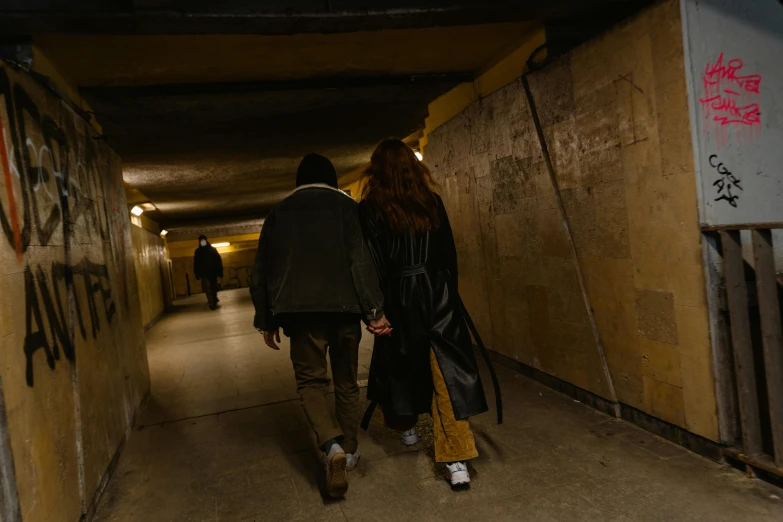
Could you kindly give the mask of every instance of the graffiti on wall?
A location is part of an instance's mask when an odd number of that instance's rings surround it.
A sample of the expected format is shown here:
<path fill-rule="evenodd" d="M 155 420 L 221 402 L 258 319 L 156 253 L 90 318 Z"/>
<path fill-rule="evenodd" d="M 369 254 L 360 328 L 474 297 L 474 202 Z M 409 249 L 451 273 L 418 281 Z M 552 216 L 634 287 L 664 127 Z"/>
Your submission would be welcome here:
<path fill-rule="evenodd" d="M 110 325 L 117 311 L 112 289 L 116 288 L 121 303 L 128 306 L 126 263 L 126 225 L 119 216 L 125 215 L 121 189 L 112 174 L 108 149 L 102 142 L 92 137 L 89 125 L 69 111 L 59 102 L 53 104 L 48 98 L 39 106 L 23 86 L 12 81 L 6 69 L 0 67 L 0 176 L 4 187 L 0 192 L 0 236 L 14 252 L 17 263 L 24 267 L 25 331 L 23 345 L 26 361 L 26 378 L 29 386 L 34 386 L 34 360 L 40 352 L 51 370 L 62 357 L 72 362 L 76 359 L 76 336 L 97 338 L 102 323 Z M 62 248 L 62 255 L 37 252 L 29 252 L 34 247 Z"/>
<path fill-rule="evenodd" d="M 250 286 L 250 282 L 253 266 L 245 266 L 243 267 L 226 267 L 225 272 L 225 276 L 222 284 L 223 288 L 227 289 L 246 288 Z"/>
<path fill-rule="evenodd" d="M 719 160 L 717 155 L 714 154 L 709 157 L 709 164 L 715 170 L 719 177 L 713 184 L 716 189 L 716 196 L 714 201 L 725 201 L 734 208 L 738 207 L 739 192 L 743 190 L 740 180 Z"/>
<path fill-rule="evenodd" d="M 733 130 L 738 144 L 742 145 L 743 141 L 752 141 L 759 138 L 761 134 L 760 89 L 762 78 L 759 74 L 740 75 L 744 65 L 743 60 L 736 58 L 726 61 L 722 52 L 715 62 L 707 64 L 703 78 L 703 95 L 700 99 L 703 115 L 707 124 L 704 128 L 704 132 L 714 132 L 719 150 L 728 144 L 729 130 Z"/>

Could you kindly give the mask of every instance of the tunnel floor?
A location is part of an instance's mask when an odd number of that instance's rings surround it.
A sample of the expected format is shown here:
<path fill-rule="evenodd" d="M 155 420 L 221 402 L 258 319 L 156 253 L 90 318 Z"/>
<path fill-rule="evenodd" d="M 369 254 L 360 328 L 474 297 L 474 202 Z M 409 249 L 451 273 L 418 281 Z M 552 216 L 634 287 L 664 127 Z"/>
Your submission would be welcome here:
<path fill-rule="evenodd" d="M 320 463 L 313 436 L 298 401 L 286 343 L 279 353 L 266 348 L 252 325 L 253 308 L 246 289 L 221 293 L 221 309 L 210 313 L 201 294 L 182 301 L 147 334 L 152 389 L 97 510 L 96 521 L 342 521 L 475 520 L 486 521 L 783 521 L 783 491 L 711 462 L 625 422 L 612 419 L 505 368 L 497 367 L 504 395 L 506 423 L 496 426 L 493 411 L 472 419 L 481 457 L 472 462 L 472 490 L 454 494 L 442 477 L 442 468 L 434 464 L 430 420 L 424 415 L 419 422 L 420 444 L 409 449 L 375 419 L 368 433 L 360 436 L 361 461 L 357 470 L 349 474 L 350 488 L 345 500 L 335 501 L 322 497 Z M 366 379 L 372 340 L 366 336 L 360 354 L 360 379 Z"/>

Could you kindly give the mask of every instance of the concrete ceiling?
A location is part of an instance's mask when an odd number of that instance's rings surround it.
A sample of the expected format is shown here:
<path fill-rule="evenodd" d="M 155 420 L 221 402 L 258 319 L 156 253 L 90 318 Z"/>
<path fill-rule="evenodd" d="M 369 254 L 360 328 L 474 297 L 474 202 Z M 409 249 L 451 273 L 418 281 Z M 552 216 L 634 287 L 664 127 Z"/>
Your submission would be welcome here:
<path fill-rule="evenodd" d="M 422 129 L 429 102 L 475 74 L 523 42 L 533 27 L 528 21 L 488 25 L 283 36 L 231 35 L 143 36 L 83 35 L 37 35 L 34 41 L 41 51 L 79 84 L 111 144 L 123 159 L 125 182 L 148 197 L 159 211 L 151 216 L 171 228 L 194 222 L 263 218 L 273 204 L 293 188 L 296 168 L 301 157 L 308 152 L 320 152 L 333 160 L 343 180 L 367 162 L 375 143 L 388 136 L 405 137 Z"/>
<path fill-rule="evenodd" d="M 356 32 L 339 34 L 299 34 L 287 36 L 243 35 L 166 35 L 144 36 L 116 35 L 37 35 L 33 41 L 51 60 L 66 71 L 81 86 L 138 86 L 185 83 L 288 80 L 308 78 L 391 76 L 457 72 L 471 74 L 524 42 L 534 24 L 527 21 L 474 26 L 460 26 Z"/>
<path fill-rule="evenodd" d="M 638 0 L 343 0 L 26 0 L 3 0 L 0 4 L 0 35 L 11 36 L 51 33 L 94 34 L 254 34 L 283 35 L 307 33 L 343 33 L 372 30 L 471 25 L 527 20 L 548 20 L 589 11 L 599 4 L 633 3 Z"/>
<path fill-rule="evenodd" d="M 150 198 L 160 212 L 164 226 L 171 227 L 193 220 L 264 217 L 272 205 L 293 188 L 297 164 L 304 154 L 315 151 L 331 158 L 342 177 L 367 162 L 375 143 L 388 136 L 405 137 L 420 128 L 427 114 L 427 103 L 458 83 L 453 77 L 437 77 L 426 81 L 374 84 L 270 89 L 268 85 L 241 85 L 199 90 L 196 85 L 183 90 L 150 88 L 112 89 L 86 89 L 85 94 L 99 116 L 109 141 L 122 157 L 125 181 Z"/>
<path fill-rule="evenodd" d="M 148 197 L 158 210 L 151 215 L 167 228 L 222 226 L 263 218 L 271 206 L 293 187 L 298 159 L 310 151 L 331 157 L 344 181 L 366 162 L 376 142 L 388 136 L 405 137 L 422 129 L 428 103 L 457 84 L 471 79 L 521 44 L 546 20 L 578 14 L 608 4 L 632 4 L 633 0 L 465 0 L 454 6 L 453 0 L 356 1 L 350 0 L 297 0 L 266 2 L 235 0 L 7 0 L 0 9 L 0 34 L 32 36 L 35 47 L 81 88 L 111 144 L 124 160 L 124 176 L 135 203 Z"/>

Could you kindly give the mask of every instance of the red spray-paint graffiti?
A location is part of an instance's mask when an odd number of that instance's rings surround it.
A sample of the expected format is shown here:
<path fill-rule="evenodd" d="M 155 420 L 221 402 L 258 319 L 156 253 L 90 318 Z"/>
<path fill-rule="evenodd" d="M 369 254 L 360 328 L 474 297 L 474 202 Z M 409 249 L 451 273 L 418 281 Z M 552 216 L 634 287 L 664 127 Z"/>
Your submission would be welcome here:
<path fill-rule="evenodd" d="M 703 79 L 704 95 L 700 100 L 705 120 L 704 132 L 711 130 L 715 132 L 719 149 L 726 146 L 728 142 L 727 129 L 733 126 L 739 145 L 745 140 L 759 139 L 761 132 L 761 125 L 759 99 L 762 76 L 757 74 L 747 75 L 738 74 L 745 65 L 741 59 L 736 58 L 724 63 L 724 55 L 722 52 L 716 62 L 707 65 Z"/>
<path fill-rule="evenodd" d="M 1 165 L 4 171 L 4 180 L 6 187 L 9 208 L 15 249 L 17 255 L 17 259 L 21 262 L 23 258 L 21 234 L 18 217 L 16 209 L 16 202 L 12 183 L 10 163 L 8 157 L 7 148 L 5 137 L 5 131 L 0 120 L 0 155 Z"/>

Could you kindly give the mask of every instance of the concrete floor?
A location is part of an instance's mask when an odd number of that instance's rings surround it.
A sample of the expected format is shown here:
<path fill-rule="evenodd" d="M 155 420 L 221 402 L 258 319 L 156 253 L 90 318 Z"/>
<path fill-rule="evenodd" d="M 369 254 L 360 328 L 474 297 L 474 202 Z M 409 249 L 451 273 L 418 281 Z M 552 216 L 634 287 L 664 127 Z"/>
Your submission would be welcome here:
<path fill-rule="evenodd" d="M 221 293 L 222 307 L 216 312 L 208 311 L 202 295 L 179 302 L 177 310 L 154 327 L 147 336 L 153 395 L 139 418 L 96 514 L 96 521 L 379 521 L 437 520 L 524 521 L 783 521 L 783 491 L 690 453 L 629 424 L 608 417 L 506 369 L 498 368 L 505 401 L 506 423 L 496 426 L 493 411 L 473 420 L 481 457 L 472 462 L 473 487 L 469 492 L 453 493 L 441 477 L 442 469 L 433 464 L 429 418 L 420 419 L 421 444 L 406 449 L 394 434 L 375 422 L 360 441 L 362 456 L 358 470 L 349 475 L 350 488 L 345 501 L 325 500 L 320 493 L 320 462 L 309 427 L 299 404 L 286 347 L 279 353 L 266 348 L 252 326 L 252 305 L 245 289 Z M 362 373 L 366 373 L 371 345 L 366 338 L 361 350 Z"/>

